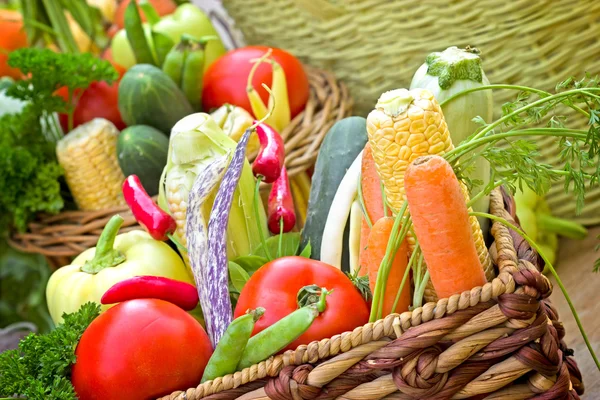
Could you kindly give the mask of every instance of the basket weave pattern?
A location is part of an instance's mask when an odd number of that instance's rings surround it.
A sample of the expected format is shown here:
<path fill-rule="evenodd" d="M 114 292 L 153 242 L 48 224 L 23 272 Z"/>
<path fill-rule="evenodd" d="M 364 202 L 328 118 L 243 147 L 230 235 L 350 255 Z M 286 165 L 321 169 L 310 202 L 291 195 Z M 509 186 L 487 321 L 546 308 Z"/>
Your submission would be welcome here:
<path fill-rule="evenodd" d="M 285 163 L 290 177 L 305 171 L 314 164 L 321 144 L 326 134 L 333 124 L 351 114 L 353 102 L 345 85 L 337 81 L 331 73 L 311 68 L 306 68 L 310 84 L 310 95 L 304 111 L 297 115 L 281 133 L 285 143 L 286 157 Z M 102 229 L 113 215 L 118 214 L 124 218 L 121 233 L 139 228 L 128 207 L 122 206 L 96 211 L 66 211 L 54 216 L 41 216 L 29 225 L 29 230 L 24 233 L 14 233 L 10 239 L 10 244 L 21 251 L 43 254 L 54 268 L 69 264 L 71 259 L 86 249 L 95 246 Z"/>
<path fill-rule="evenodd" d="M 401 314 L 392 314 L 383 319 L 330 338 L 304 345 L 233 374 L 204 383 L 195 388 L 165 396 L 160 400 L 233 400 L 314 400 L 344 399 L 353 400 L 382 399 L 391 400 L 442 399 L 578 399 L 584 388 L 581 375 L 563 340 L 565 333 L 556 311 L 546 299 L 552 291 L 550 282 L 540 271 L 537 254 L 512 232 L 496 221 L 491 229 L 496 242 L 491 253 L 500 272 L 493 282 Z M 491 197 L 492 213 L 514 221 L 511 215 L 515 206 L 498 189 Z"/>
<path fill-rule="evenodd" d="M 409 86 L 415 71 L 431 51 L 441 51 L 450 46 L 475 46 L 481 50 L 486 74 L 491 82 L 526 85 L 553 92 L 557 83 L 571 76 L 582 77 L 586 71 L 593 75 L 600 73 L 600 41 L 597 36 L 600 26 L 600 2 L 584 0 L 519 0 L 507 1 L 485 0 L 428 1 L 350 0 L 221 0 L 249 44 L 263 44 L 286 49 L 310 65 L 331 70 L 348 85 L 356 104 L 355 111 L 364 116 L 372 109 L 380 94 L 387 90 Z M 575 202 L 572 195 L 564 195 L 563 182 L 557 182 L 547 199 L 555 215 L 574 219 L 585 224 L 600 224 L 600 188 L 591 190 L 586 197 L 588 204 L 581 216 L 575 215 Z M 555 165 L 558 155 L 553 137 L 537 140 L 543 154 L 542 161 Z M 499 106 L 517 95 L 514 91 L 494 91 L 494 102 Z"/>

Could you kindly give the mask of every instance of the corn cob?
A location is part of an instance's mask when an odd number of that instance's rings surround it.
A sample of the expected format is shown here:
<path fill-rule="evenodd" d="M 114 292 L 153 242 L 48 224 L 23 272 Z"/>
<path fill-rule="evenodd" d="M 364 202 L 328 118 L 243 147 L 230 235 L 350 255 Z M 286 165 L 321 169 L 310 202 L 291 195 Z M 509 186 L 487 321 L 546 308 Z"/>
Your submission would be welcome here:
<path fill-rule="evenodd" d="M 65 177 L 70 190 L 79 208 L 83 210 L 97 210 L 125 204 L 122 194 L 121 188 L 125 178 L 118 164 L 116 148 L 117 137 L 119 133 L 118 129 L 109 121 L 101 118 L 97 118 L 87 123 L 81 125 L 69 133 L 57 143 L 56 152 L 59 163 L 65 171 Z"/>
<path fill-rule="evenodd" d="M 441 108 L 430 91 L 422 89 L 398 89 L 381 94 L 375 109 L 367 116 L 367 130 L 377 169 L 383 183 L 387 201 L 393 209 L 400 210 L 405 200 L 404 181 L 404 174 L 408 165 L 418 157 L 431 154 L 443 155 L 454 148 Z M 485 271 L 488 281 L 494 278 L 494 271 L 477 217 L 471 216 L 470 221 L 473 237 L 481 263 Z M 429 281 L 425 296 L 427 301 L 435 300 L 435 292 Z M 409 233 L 408 241 L 410 252 L 414 250 L 416 243 L 415 238 Z M 462 187 L 465 197 L 465 201 L 469 202 L 469 193 L 464 183 Z"/>

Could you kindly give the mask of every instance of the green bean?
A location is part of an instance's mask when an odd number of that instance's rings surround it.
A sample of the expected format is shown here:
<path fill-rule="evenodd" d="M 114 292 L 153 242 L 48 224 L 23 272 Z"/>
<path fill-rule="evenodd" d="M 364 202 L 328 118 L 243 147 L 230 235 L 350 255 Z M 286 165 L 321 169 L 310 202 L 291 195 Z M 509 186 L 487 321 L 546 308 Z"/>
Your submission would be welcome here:
<path fill-rule="evenodd" d="M 201 382 L 203 382 L 235 372 L 240 359 L 254 328 L 255 323 L 265 312 L 264 308 L 260 307 L 254 310 L 249 310 L 246 314 L 235 319 L 229 326 L 223 336 L 220 340 L 205 369 Z"/>
<path fill-rule="evenodd" d="M 126 8 L 124 22 L 127 38 L 130 44 L 138 64 L 148 64 L 157 65 L 157 64 L 145 34 L 141 18 L 136 1 L 132 1 Z"/>
<path fill-rule="evenodd" d="M 318 302 L 298 309 L 280 320 L 274 324 L 250 338 L 244 350 L 236 370 L 241 370 L 264 360 L 282 350 L 309 329 L 313 321 L 321 312 L 325 311 L 326 304 L 325 299 L 331 292 L 323 288 Z"/>

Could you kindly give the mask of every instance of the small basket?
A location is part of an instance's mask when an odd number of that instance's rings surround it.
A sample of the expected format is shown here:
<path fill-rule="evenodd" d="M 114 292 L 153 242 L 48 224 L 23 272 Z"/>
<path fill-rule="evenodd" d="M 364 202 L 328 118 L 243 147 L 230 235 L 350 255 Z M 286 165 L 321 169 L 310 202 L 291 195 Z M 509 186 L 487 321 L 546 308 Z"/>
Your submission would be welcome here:
<path fill-rule="evenodd" d="M 391 314 L 383 319 L 330 338 L 304 345 L 230 375 L 206 382 L 195 388 L 165 396 L 160 400 L 265 400 L 328 400 L 338 399 L 359 400 L 396 399 L 400 400 L 499 399 L 510 400 L 533 399 L 578 399 L 584 388 L 579 370 L 563 340 L 565 331 L 556 311 L 547 299 L 552 290 L 549 280 L 542 274 L 537 254 L 516 234 L 497 221 L 493 223 L 492 231 L 495 241 L 490 251 L 500 273 L 493 281 L 473 289 L 401 314 Z M 509 196 L 497 189 L 491 196 L 491 212 L 514 223 L 514 204 Z"/>
<path fill-rule="evenodd" d="M 482 51 L 485 72 L 491 83 L 521 84 L 552 91 L 557 83 L 571 76 L 582 77 L 587 72 L 593 75 L 600 73 L 600 41 L 596 32 L 600 29 L 600 2 L 584 0 L 527 1 L 465 0 L 426 2 L 418 0 L 394 1 L 381 0 L 220 0 L 249 44 L 261 44 L 286 49 L 309 65 L 330 70 L 348 85 L 355 102 L 355 113 L 365 116 L 372 108 L 383 91 L 409 86 L 413 75 L 429 53 L 443 50 L 450 46 L 475 46 Z M 557 181 L 548 196 L 548 203 L 555 215 L 589 225 L 600 224 L 600 186 L 590 190 L 586 197 L 586 204 L 581 215 L 576 215 L 576 202 L 571 194 L 564 194 L 563 181 Z M 538 140 L 542 155 L 539 161 L 552 164 L 559 155 L 555 149 L 554 137 Z M 494 91 L 494 103 L 498 106 L 516 97 L 515 91 Z M 585 129 L 583 122 L 578 128 Z"/>
<path fill-rule="evenodd" d="M 113 215 L 119 214 L 124 218 L 121 233 L 139 228 L 129 209 L 125 206 L 95 211 L 66 211 L 52 216 L 42 215 L 28 226 L 28 231 L 24 233 L 14 233 L 9 240 L 12 246 L 19 250 L 30 253 L 38 253 L 46 256 L 50 264 L 54 268 L 69 264 L 71 259 L 86 249 L 95 246 L 102 229 Z M 297 115 L 281 133 L 285 143 L 287 169 L 290 177 L 305 171 L 313 165 L 324 137 L 334 123 L 351 115 L 353 102 L 345 85 L 336 80 L 331 73 L 311 68 L 306 68 L 310 84 L 310 95 L 304 111 Z"/>

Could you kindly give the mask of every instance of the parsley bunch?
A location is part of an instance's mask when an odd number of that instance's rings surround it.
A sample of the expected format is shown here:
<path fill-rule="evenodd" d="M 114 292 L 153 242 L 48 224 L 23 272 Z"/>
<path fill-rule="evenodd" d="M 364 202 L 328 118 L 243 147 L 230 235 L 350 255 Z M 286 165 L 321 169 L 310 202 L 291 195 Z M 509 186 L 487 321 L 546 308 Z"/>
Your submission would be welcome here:
<path fill-rule="evenodd" d="M 119 75 L 108 61 L 98 59 L 90 54 L 60 54 L 47 49 L 25 48 L 10 53 L 8 65 L 20 69 L 28 78 L 13 84 L 6 91 L 7 95 L 23 101 L 27 103 L 20 114 L 6 114 L 0 118 L 0 199 L 0 232 L 11 226 L 23 231 L 33 216 L 39 212 L 55 213 L 61 210 L 64 206 L 59 179 L 63 173 L 56 160 L 55 143 L 62 135 L 62 130 L 58 124 L 56 113 L 68 113 L 71 122 L 74 109 L 71 102 L 66 102 L 55 91 L 66 86 L 70 99 L 75 98 L 94 81 L 114 81 Z"/>
<path fill-rule="evenodd" d="M 64 315 L 64 322 L 51 332 L 43 335 L 30 334 L 20 342 L 18 349 L 4 352 L 0 356 L 0 396 L 7 397 L 17 395 L 24 396 L 29 399 L 64 400 L 76 400 L 77 396 L 70 381 L 71 367 L 76 362 L 75 351 L 76 347 L 84 331 L 89 325 L 100 313 L 100 306 L 94 303 L 85 303 L 76 313 Z"/>

